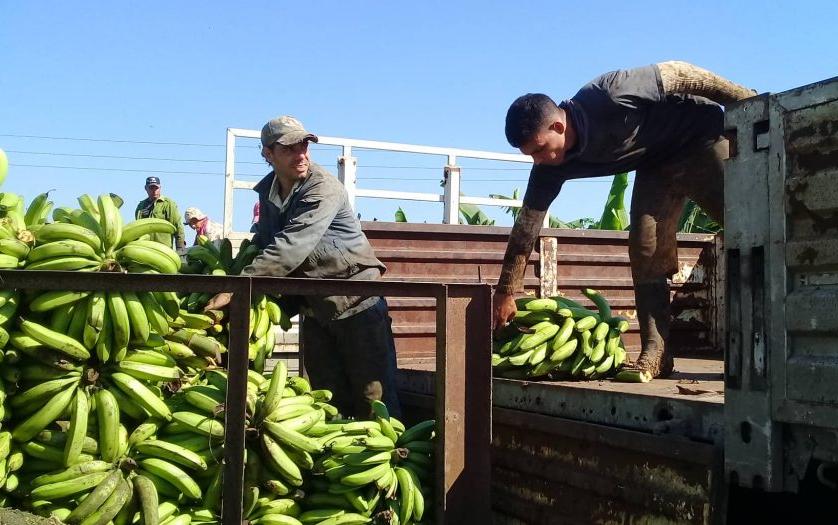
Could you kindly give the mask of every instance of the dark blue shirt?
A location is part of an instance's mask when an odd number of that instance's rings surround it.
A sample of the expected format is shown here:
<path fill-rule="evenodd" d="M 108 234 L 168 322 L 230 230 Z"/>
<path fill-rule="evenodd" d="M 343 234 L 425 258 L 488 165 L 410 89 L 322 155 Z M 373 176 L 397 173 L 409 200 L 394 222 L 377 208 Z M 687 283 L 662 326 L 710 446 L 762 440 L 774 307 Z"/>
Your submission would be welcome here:
<path fill-rule="evenodd" d="M 654 65 L 610 72 L 596 78 L 581 89 L 570 99 L 559 104 L 568 113 L 577 135 L 577 143 L 567 154 L 564 162 L 560 166 L 533 165 L 524 199 L 524 205 L 537 210 L 546 210 L 558 194 L 565 181 L 578 178 L 606 176 L 643 168 L 665 162 L 691 150 L 712 143 L 722 135 L 724 118 L 721 106 L 703 97 L 664 93 L 659 69 Z"/>

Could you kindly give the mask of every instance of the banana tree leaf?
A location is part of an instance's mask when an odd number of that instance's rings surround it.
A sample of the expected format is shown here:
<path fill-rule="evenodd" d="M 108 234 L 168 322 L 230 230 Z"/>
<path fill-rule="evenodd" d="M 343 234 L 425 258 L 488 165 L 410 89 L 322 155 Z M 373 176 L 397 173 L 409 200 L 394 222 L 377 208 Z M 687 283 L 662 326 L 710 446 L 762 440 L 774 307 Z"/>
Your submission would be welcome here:
<path fill-rule="evenodd" d="M 606 201 L 602 216 L 596 229 L 609 230 L 617 230 L 621 231 L 627 229 L 629 225 L 629 219 L 624 204 L 625 192 L 628 186 L 628 173 L 615 174 L 608 197 Z"/>
<path fill-rule="evenodd" d="M 460 204 L 459 210 L 461 215 L 461 219 L 465 224 L 476 225 L 492 225 L 496 222 L 491 219 L 477 206 L 469 204 Z"/>
<path fill-rule="evenodd" d="M 708 216 L 704 210 L 693 201 L 689 200 L 685 205 L 682 215 L 679 221 L 678 231 L 684 233 L 716 233 L 722 230 L 721 225 Z"/>

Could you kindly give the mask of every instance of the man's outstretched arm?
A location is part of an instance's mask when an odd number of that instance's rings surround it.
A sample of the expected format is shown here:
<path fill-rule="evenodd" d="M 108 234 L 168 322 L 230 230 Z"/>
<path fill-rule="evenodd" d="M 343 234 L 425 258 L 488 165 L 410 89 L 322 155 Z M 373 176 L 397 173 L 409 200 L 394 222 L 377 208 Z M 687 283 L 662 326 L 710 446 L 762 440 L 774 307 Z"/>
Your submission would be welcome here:
<path fill-rule="evenodd" d="M 494 299 L 494 319 L 493 326 L 497 328 L 511 321 L 516 312 L 516 308 L 513 295 L 515 291 L 522 289 L 526 266 L 539 234 L 547 211 L 541 211 L 530 208 L 526 205 L 522 207 L 510 234 L 498 283 L 496 287 Z"/>

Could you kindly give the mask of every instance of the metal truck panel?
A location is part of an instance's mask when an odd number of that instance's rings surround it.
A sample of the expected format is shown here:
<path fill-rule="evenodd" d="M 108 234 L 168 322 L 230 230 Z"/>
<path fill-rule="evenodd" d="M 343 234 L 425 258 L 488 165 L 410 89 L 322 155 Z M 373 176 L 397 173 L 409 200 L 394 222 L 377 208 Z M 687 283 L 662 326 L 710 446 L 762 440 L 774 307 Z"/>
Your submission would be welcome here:
<path fill-rule="evenodd" d="M 389 267 L 384 279 L 415 280 L 495 284 L 499 276 L 510 228 L 489 226 L 364 222 L 363 227 L 378 257 Z M 545 228 L 527 266 L 524 283 L 526 293 L 541 295 L 546 291 L 563 294 L 591 307 L 592 303 L 580 291 L 584 286 L 599 289 L 609 300 L 615 313 L 630 319 L 630 329 L 623 337 L 629 354 L 634 357 L 639 353 L 640 345 L 628 255 L 628 233 L 615 231 L 550 229 Z M 678 236 L 679 270 L 673 278 L 673 321 L 671 336 L 673 347 L 681 354 L 720 354 L 718 312 L 719 297 L 716 240 L 714 235 L 682 234 Z M 409 300 L 395 297 L 388 299 L 400 363 L 408 363 L 432 356 L 434 352 L 434 305 L 432 301 L 415 299 Z"/>
<path fill-rule="evenodd" d="M 675 387 L 683 378 L 638 385 L 605 382 L 549 383 L 497 379 L 493 380 L 492 467 L 492 491 L 493 524 L 598 523 L 720 523 L 725 513 L 725 493 L 722 475 L 721 432 L 722 416 L 721 397 L 713 392 L 703 395 L 679 395 Z M 399 370 L 400 399 L 406 412 L 427 418 L 432 406 L 433 364 Z M 713 371 L 702 370 L 698 363 L 691 363 L 688 374 L 708 380 L 716 377 Z M 715 383 L 701 381 L 704 388 Z M 721 389 L 721 380 L 714 386 Z"/>
<path fill-rule="evenodd" d="M 726 241 L 728 288 L 728 353 L 726 379 L 726 468 L 730 477 L 740 485 L 776 490 L 795 490 L 799 479 L 804 478 L 810 459 L 834 460 L 836 448 L 832 434 L 838 427 L 838 399 L 834 386 L 838 380 L 838 230 L 838 77 L 774 95 L 762 95 L 728 108 L 725 124 L 734 143 L 726 171 Z"/>

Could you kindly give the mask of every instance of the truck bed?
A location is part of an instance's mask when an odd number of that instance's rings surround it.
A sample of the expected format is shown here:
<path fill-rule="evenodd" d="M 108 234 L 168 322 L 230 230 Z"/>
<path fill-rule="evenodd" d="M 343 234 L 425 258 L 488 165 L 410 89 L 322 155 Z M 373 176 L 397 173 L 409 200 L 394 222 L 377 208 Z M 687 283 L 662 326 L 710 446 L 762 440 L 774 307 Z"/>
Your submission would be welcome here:
<path fill-rule="evenodd" d="M 495 407 L 514 409 L 546 415 L 660 434 L 677 434 L 694 440 L 720 444 L 723 431 L 723 408 L 724 404 L 723 361 L 719 359 L 679 357 L 675 361 L 675 373 L 668 379 L 657 379 L 645 384 L 620 383 L 609 380 L 587 381 L 525 381 L 497 378 L 493 379 L 493 403 Z M 434 391 L 433 373 L 434 362 L 429 360 L 400 361 L 399 386 L 402 395 L 432 396 Z"/>
<path fill-rule="evenodd" d="M 676 358 L 674 376 L 644 384 L 617 383 L 612 381 L 524 381 L 495 378 L 492 383 L 492 470 L 491 474 L 493 522 L 499 524 L 544 523 L 615 523 L 708 524 L 721 522 L 725 514 L 722 451 L 724 405 L 723 388 L 723 361 L 716 359 Z M 403 411 L 426 418 L 434 416 L 434 361 L 401 361 L 398 378 Z"/>

